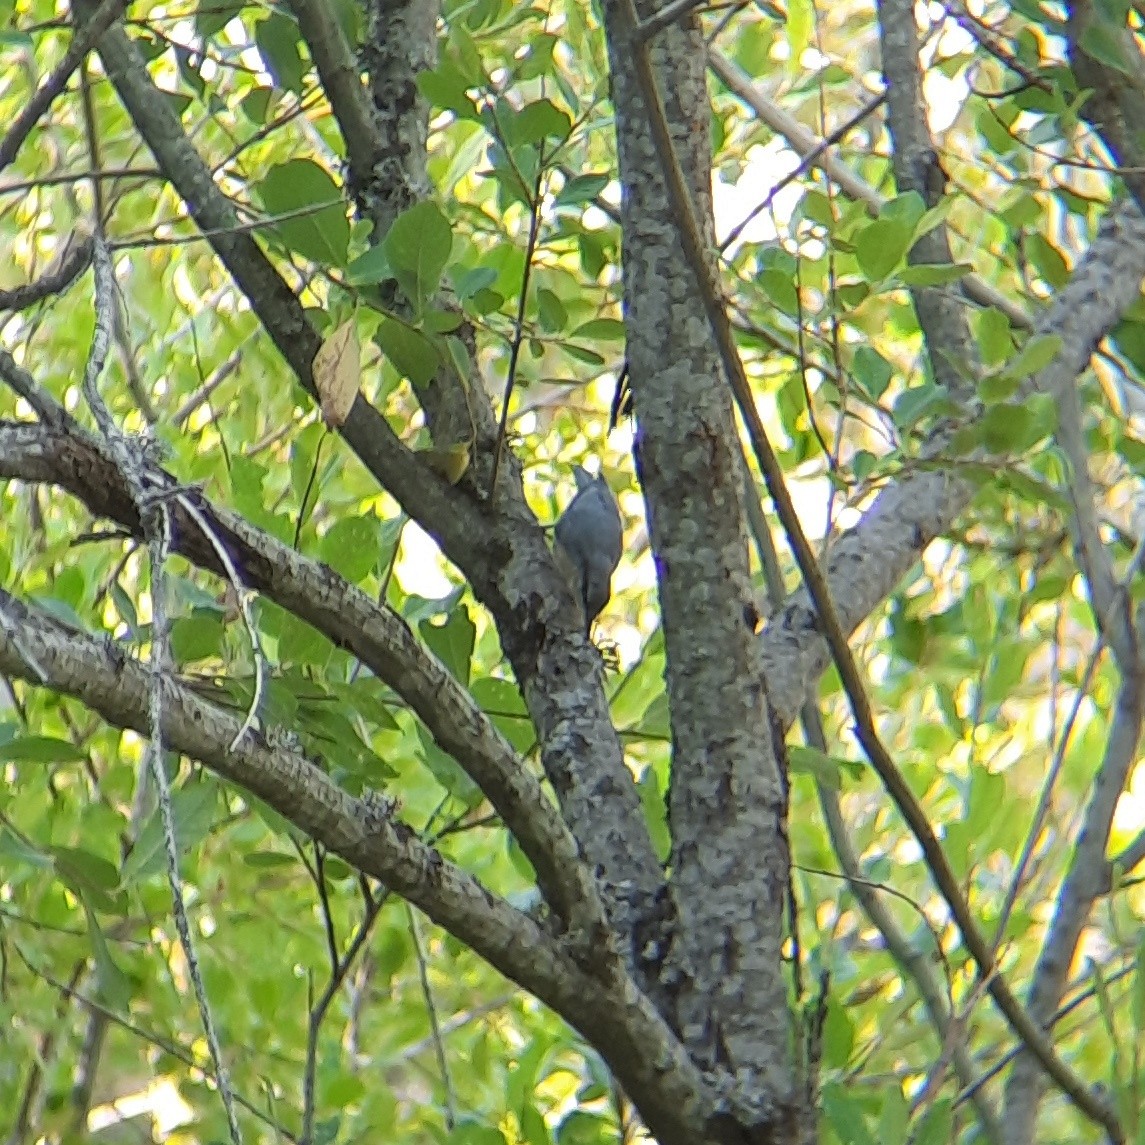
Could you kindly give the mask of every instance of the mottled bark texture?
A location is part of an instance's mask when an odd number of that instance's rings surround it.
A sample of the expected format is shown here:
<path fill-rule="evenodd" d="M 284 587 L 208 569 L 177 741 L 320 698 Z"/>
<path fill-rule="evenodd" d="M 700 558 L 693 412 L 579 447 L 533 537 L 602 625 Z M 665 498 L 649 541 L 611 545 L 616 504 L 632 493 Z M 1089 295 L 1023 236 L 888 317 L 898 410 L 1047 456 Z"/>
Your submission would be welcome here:
<path fill-rule="evenodd" d="M 606 9 L 622 185 L 623 273 L 628 356 L 637 425 L 636 457 L 655 557 L 666 650 L 672 736 L 672 772 L 669 811 L 673 841 L 672 890 L 678 923 L 663 975 L 671 995 L 672 1017 L 688 1050 L 730 1100 L 738 1121 L 766 1128 L 772 1140 L 785 1140 L 795 1119 L 797 1083 L 791 1057 L 792 1029 L 781 960 L 788 868 L 785 779 L 773 737 L 754 611 L 731 393 L 724 380 L 697 284 L 684 255 L 632 60 L 625 5 L 611 2 Z M 696 25 L 685 21 L 655 38 L 652 57 L 676 151 L 708 240 L 713 233 L 706 53 Z"/>

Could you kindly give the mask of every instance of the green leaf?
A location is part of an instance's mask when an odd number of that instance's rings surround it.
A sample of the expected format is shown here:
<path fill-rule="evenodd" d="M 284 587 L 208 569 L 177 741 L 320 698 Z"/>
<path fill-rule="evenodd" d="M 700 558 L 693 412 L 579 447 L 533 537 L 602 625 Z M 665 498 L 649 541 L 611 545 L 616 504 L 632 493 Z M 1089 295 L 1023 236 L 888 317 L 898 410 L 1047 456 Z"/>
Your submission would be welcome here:
<path fill-rule="evenodd" d="M 607 174 L 587 174 L 575 176 L 570 179 L 555 197 L 554 203 L 557 207 L 581 205 L 595 200 L 611 182 L 611 176 Z"/>
<path fill-rule="evenodd" d="M 896 398 L 893 409 L 893 418 L 895 425 L 901 429 L 911 429 L 925 417 L 936 411 L 944 401 L 944 395 L 937 386 L 930 384 L 914 387 L 905 391 Z"/>
<path fill-rule="evenodd" d="M 140 625 L 134 603 L 129 595 L 123 588 L 117 578 L 110 586 L 110 594 L 116 609 L 133 636 Z"/>
<path fill-rule="evenodd" d="M 855 253 L 860 269 L 867 281 L 873 284 L 880 283 L 896 268 L 906 255 L 914 229 L 901 221 L 879 218 L 866 226 L 855 238 Z"/>
<path fill-rule="evenodd" d="M 954 1139 L 953 1130 L 953 1113 L 951 1099 L 943 1097 L 936 1100 L 925 1113 L 914 1135 L 914 1145 L 945 1145 Z"/>
<path fill-rule="evenodd" d="M 124 913 L 126 906 L 126 896 L 114 893 L 118 886 L 118 873 L 114 865 L 107 860 L 84 849 L 59 846 L 49 848 L 57 877 L 72 889 L 75 893 L 105 912 Z"/>
<path fill-rule="evenodd" d="M 824 1115 L 830 1127 L 843 1145 L 878 1145 L 866 1122 L 862 1107 L 849 1093 L 836 1083 L 830 1083 L 824 1086 L 821 1101 Z"/>
<path fill-rule="evenodd" d="M 621 321 L 609 318 L 595 318 L 582 324 L 572 331 L 570 337 L 588 341 L 610 341 L 623 342 L 626 333 L 625 324 Z"/>
<path fill-rule="evenodd" d="M 967 263 L 957 264 L 916 264 L 903 267 L 897 274 L 898 280 L 905 285 L 923 287 L 947 285 L 960 279 L 973 271 L 973 267 Z"/>
<path fill-rule="evenodd" d="M 554 333 L 563 330 L 568 320 L 568 314 L 560 298 L 552 291 L 546 288 L 540 288 L 537 292 L 537 302 L 538 322 L 541 328 L 547 332 Z"/>
<path fill-rule="evenodd" d="M 85 762 L 89 755 L 68 741 L 51 736 L 25 735 L 16 737 L 0 745 L 0 760 L 12 762 L 47 763 L 68 763 Z"/>
<path fill-rule="evenodd" d="M 824 1064 L 829 1068 L 842 1070 L 849 1062 L 854 1045 L 855 1027 L 845 1008 L 833 995 L 828 1000 L 827 1013 L 823 1029 L 823 1038 Z"/>
<path fill-rule="evenodd" d="M 460 1120 L 451 1133 L 444 1140 L 447 1145 L 507 1145 L 507 1140 L 502 1132 L 495 1127 L 467 1118 Z"/>
<path fill-rule="evenodd" d="M 299 861 L 297 856 L 274 851 L 245 852 L 242 857 L 243 865 L 257 869 L 271 869 L 297 866 Z"/>
<path fill-rule="evenodd" d="M 274 90 L 264 87 L 254 89 L 242 98 L 239 106 L 242 113 L 252 124 L 261 127 L 267 123 L 270 107 L 275 98 Z"/>
<path fill-rule="evenodd" d="M 611 1145 L 618 1140 L 616 1123 L 614 1119 L 608 1118 L 583 1110 L 572 1110 L 560 1123 L 557 1129 L 556 1138 L 557 1145 Z"/>
<path fill-rule="evenodd" d="M 229 21 L 239 15 L 247 5 L 243 2 L 216 0 L 201 3 L 195 15 L 195 26 L 197 34 L 203 38 L 210 38 L 223 29 Z"/>
<path fill-rule="evenodd" d="M 905 227 L 913 236 L 927 214 L 926 204 L 921 195 L 913 190 L 897 195 L 883 206 L 880 211 L 880 218 L 898 223 Z"/>
<path fill-rule="evenodd" d="M 476 628 L 465 605 L 460 605 L 450 613 L 444 623 L 439 625 L 427 618 L 419 623 L 419 632 L 431 650 L 463 685 L 469 685 L 471 663 L 476 637 Z"/>
<path fill-rule="evenodd" d="M 667 819 L 667 809 L 663 791 L 653 768 L 647 767 L 641 775 L 638 786 L 644 818 L 653 844 L 660 859 L 665 862 L 671 851 L 671 836 Z"/>
<path fill-rule="evenodd" d="M 1138 1042 L 1145 1033 L 1145 927 L 1141 927 L 1138 932 L 1135 956 L 1135 966 L 1132 981 L 1131 1011 L 1134 1027 L 1138 1035 Z"/>
<path fill-rule="evenodd" d="M 1031 337 L 1015 358 L 1007 364 L 1005 371 L 1007 375 L 1016 379 L 1021 379 L 1035 375 L 1048 366 L 1060 352 L 1062 345 L 1061 336 L 1048 334 Z"/>
<path fill-rule="evenodd" d="M 10 860 L 35 869 L 47 869 L 53 866 L 51 857 L 28 845 L 7 827 L 0 827 L 0 855 Z"/>
<path fill-rule="evenodd" d="M 1124 30 L 1103 20 L 1091 20 L 1085 28 L 1080 40 L 1080 45 L 1084 52 L 1098 61 L 1133 79 L 1136 74 L 1127 56 Z"/>
<path fill-rule="evenodd" d="M 450 59 L 443 59 L 435 70 L 420 72 L 416 77 L 416 83 L 421 93 L 436 106 L 452 112 L 460 118 L 470 120 L 480 120 L 480 115 L 473 99 L 467 92 L 471 86 Z"/>
<path fill-rule="evenodd" d="M 554 139 L 563 143 L 572 133 L 572 124 L 568 114 L 554 105 L 551 100 L 541 99 L 525 106 L 516 115 L 509 129 L 510 142 L 514 144 L 538 144 L 547 139 Z"/>
<path fill-rule="evenodd" d="M 218 656 L 222 649 L 225 636 L 225 626 L 223 614 L 218 610 L 198 609 L 189 617 L 182 617 L 175 620 L 171 629 L 172 652 L 177 663 L 182 664 Z"/>
<path fill-rule="evenodd" d="M 202 57 L 186 48 L 180 45 L 175 45 L 174 50 L 178 71 L 185 84 L 194 92 L 196 97 L 203 100 L 206 89 L 206 84 L 201 74 Z"/>
<path fill-rule="evenodd" d="M 388 317 L 383 319 L 375 333 L 375 339 L 380 349 L 391 361 L 399 373 L 408 378 L 415 387 L 425 386 L 434 378 L 441 363 L 437 350 L 431 341 L 418 330 L 404 323 Z"/>
<path fill-rule="evenodd" d="M 324 266 L 345 267 L 347 259 L 350 236 L 350 226 L 341 189 L 324 169 L 309 159 L 294 159 L 271 168 L 261 183 L 253 189 L 267 212 L 273 216 L 290 216 L 275 223 L 273 231 L 288 248 Z"/>
<path fill-rule="evenodd" d="M 300 51 L 300 32 L 297 23 L 281 10 L 273 10 L 271 14 L 256 24 L 254 34 L 259 53 L 276 87 L 300 94 L 308 67 Z"/>
<path fill-rule="evenodd" d="M 989 366 L 1000 364 L 1009 357 L 1013 349 L 1012 329 L 1008 316 L 996 308 L 988 307 L 977 312 L 972 319 L 972 326 L 981 359 L 984 365 Z"/>
<path fill-rule="evenodd" d="M 901 1087 L 897 1082 L 890 1082 L 884 1089 L 883 1103 L 880 1113 L 877 1136 L 880 1145 L 901 1145 L 906 1141 L 908 1133 L 910 1109 Z"/>
<path fill-rule="evenodd" d="M 360 583 L 376 567 L 379 554 L 379 521 L 371 515 L 343 517 L 332 525 L 322 537 L 318 547 L 318 557 L 352 583 Z"/>
<path fill-rule="evenodd" d="M 799 312 L 799 301 L 792 275 L 785 270 L 778 267 L 767 267 L 757 276 L 757 284 L 780 311 L 791 316 L 796 316 Z"/>
<path fill-rule="evenodd" d="M 464 300 L 471 297 L 479 291 L 489 288 L 497 281 L 498 275 L 494 268 L 487 266 L 478 266 L 459 270 L 455 268 L 452 272 L 454 290 L 458 297 Z"/>
<path fill-rule="evenodd" d="M 50 848 L 58 872 L 68 880 L 98 891 L 111 891 L 117 887 L 119 880 L 115 866 L 107 860 L 82 849 L 58 846 Z"/>
<path fill-rule="evenodd" d="M 404 211 L 393 223 L 383 245 L 391 270 L 412 305 L 418 309 L 436 293 L 452 248 L 452 232 L 448 221 L 434 203 L 425 200 Z"/>
<path fill-rule="evenodd" d="M 97 969 L 96 991 L 101 1001 L 116 1011 L 126 1011 L 133 993 L 130 980 L 117 964 L 112 956 L 104 935 L 99 925 L 94 912 L 86 897 L 80 894 Z"/>
<path fill-rule="evenodd" d="M 351 261 L 346 270 L 347 282 L 352 285 L 376 285 L 394 278 L 384 248 L 380 245 L 373 245 L 366 251 Z"/>
<path fill-rule="evenodd" d="M 842 783 L 842 774 L 845 770 L 851 778 L 861 777 L 864 770 L 863 765 L 844 758 L 830 756 L 812 747 L 801 745 L 789 745 L 788 750 L 788 762 L 792 773 L 809 775 L 829 789 L 840 790 Z"/>
<path fill-rule="evenodd" d="M 1039 232 L 1034 232 L 1026 237 L 1026 252 L 1031 262 L 1048 285 L 1056 289 L 1062 287 L 1069 281 L 1070 273 L 1069 268 L 1063 255 Z"/>
<path fill-rule="evenodd" d="M 852 363 L 852 372 L 856 380 L 871 399 L 877 402 L 885 392 L 893 375 L 893 367 L 880 353 L 866 344 L 862 344 L 856 349 Z"/>
<path fill-rule="evenodd" d="M 218 801 L 219 785 L 215 780 L 205 779 L 184 786 L 172 792 L 172 813 L 178 852 L 182 854 L 202 840 L 206 835 L 214 821 Z M 118 885 L 125 887 L 150 879 L 166 869 L 166 847 L 161 816 L 157 807 L 146 822 L 118 875 Z"/>
<path fill-rule="evenodd" d="M 1051 434 L 1057 426 L 1057 406 L 1049 395 L 1038 394 L 1019 402 L 998 404 L 987 408 L 981 420 L 981 439 L 985 448 L 994 453 L 1023 454 L 1035 444 Z"/>
<path fill-rule="evenodd" d="M 786 35 L 789 50 L 788 63 L 789 70 L 793 71 L 801 67 L 801 56 L 810 44 L 813 25 L 813 10 L 810 0 L 792 0 L 787 4 Z"/>

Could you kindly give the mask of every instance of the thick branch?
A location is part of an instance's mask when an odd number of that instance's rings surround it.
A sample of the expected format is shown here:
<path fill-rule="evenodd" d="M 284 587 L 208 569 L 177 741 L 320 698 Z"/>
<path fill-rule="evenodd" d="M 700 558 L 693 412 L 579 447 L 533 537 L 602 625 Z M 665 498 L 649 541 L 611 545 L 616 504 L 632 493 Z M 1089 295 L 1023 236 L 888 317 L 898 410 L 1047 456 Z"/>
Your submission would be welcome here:
<path fill-rule="evenodd" d="M 852 631 L 875 611 L 916 562 L 932 539 L 945 533 L 970 501 L 974 488 L 950 466 L 905 473 L 882 490 L 857 525 L 832 544 L 824 571 L 844 629 Z M 1145 220 L 1134 204 L 1125 201 L 1105 215 L 1099 233 L 1077 265 L 1071 279 L 1034 323 L 1034 334 L 1058 335 L 1062 347 L 1052 363 L 1036 378 L 1035 389 L 1054 395 L 1076 385 L 1096 346 L 1140 295 L 1140 284 L 1145 275 Z M 806 694 L 830 661 L 806 592 L 802 588 L 791 595 L 786 605 L 771 619 L 762 637 L 771 698 L 786 725 L 793 721 Z"/>
<path fill-rule="evenodd" d="M 711 1102 L 702 1078 L 647 1000 L 609 958 L 591 974 L 581 971 L 553 937 L 527 915 L 510 906 L 422 841 L 392 814 L 391 804 L 380 795 L 353 798 L 303 755 L 256 732 L 247 732 L 234 750 L 229 747 L 241 725 L 235 716 L 210 704 L 176 679 L 163 682 L 163 738 L 172 749 L 201 761 L 225 779 L 255 794 L 332 852 L 400 894 L 489 963 L 560 1014 L 598 1048 L 656 1136 L 667 1145 L 725 1142 L 705 1118 Z M 0 590 L 0 672 L 78 699 L 115 726 L 147 733 L 149 670 L 113 641 L 77 632 Z"/>
<path fill-rule="evenodd" d="M 591 936 L 603 922 L 594 885 L 586 873 L 574 841 L 557 812 L 524 763 L 456 679 L 415 638 L 403 619 L 333 572 L 252 526 L 243 517 L 212 505 L 202 495 L 187 493 L 198 513 L 231 558 L 245 586 L 257 590 L 318 630 L 336 645 L 348 649 L 410 705 L 446 752 L 450 753 L 493 804 L 535 868 L 542 892 L 564 921 Z M 0 473 L 2 477 L 58 485 L 80 499 L 92 514 L 112 520 L 139 537 L 142 530 L 132 498 L 119 470 L 81 430 L 66 431 L 0 422 Z M 174 549 L 194 564 L 226 577 L 216 546 L 178 500 L 169 503 L 174 526 Z"/>
<path fill-rule="evenodd" d="M 636 791 L 609 718 L 597 653 L 585 642 L 569 587 L 558 571 L 539 525 L 526 505 L 515 475 L 505 466 L 494 505 L 445 482 L 400 442 L 384 418 L 359 396 L 341 433 L 356 455 L 439 544 L 470 581 L 478 598 L 491 609 L 536 727 L 545 770 L 561 800 L 562 811 L 592 867 L 599 872 L 610 918 L 626 951 L 640 942 L 641 922 L 656 914 L 663 879 Z M 298 301 L 249 233 L 238 227 L 236 214 L 185 135 L 177 117 L 151 81 L 144 62 L 121 27 L 113 27 L 98 45 L 107 73 L 139 131 L 286 361 L 312 395 L 314 391 L 311 366 L 320 341 Z"/>
<path fill-rule="evenodd" d="M 766 1126 L 776 1141 L 794 1140 L 805 1120 L 791 1050 L 793 1036 L 781 955 L 789 870 L 781 741 L 758 731 L 769 726 L 770 712 L 753 625 L 753 602 L 740 483 L 740 449 L 729 390 L 723 381 L 719 355 L 707 331 L 695 271 L 681 249 L 677 208 L 666 186 L 660 150 L 675 150 L 711 254 L 713 230 L 705 54 L 694 16 L 662 31 L 651 50 L 657 78 L 652 79 L 647 46 L 635 42 L 635 11 L 626 1 L 605 5 L 621 174 L 625 310 L 628 361 L 637 423 L 637 456 L 656 564 L 667 655 L 667 681 L 672 732 L 672 774 L 669 811 L 673 842 L 673 888 L 679 920 L 669 963 L 679 1030 L 696 1061 L 726 1074 L 743 1125 Z M 659 140 L 650 127 L 649 91 L 659 83 L 671 138 Z"/>

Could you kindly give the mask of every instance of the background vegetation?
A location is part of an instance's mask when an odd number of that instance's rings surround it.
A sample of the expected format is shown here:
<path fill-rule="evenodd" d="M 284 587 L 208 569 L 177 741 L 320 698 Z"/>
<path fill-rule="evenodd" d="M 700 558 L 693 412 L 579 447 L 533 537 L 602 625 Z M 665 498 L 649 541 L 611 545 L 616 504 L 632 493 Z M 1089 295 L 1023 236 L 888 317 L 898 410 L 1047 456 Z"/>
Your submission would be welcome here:
<path fill-rule="evenodd" d="M 647 1121 L 662 1141 L 1145 1141 L 1145 771 L 1136 765 L 1143 703 L 1139 630 L 1145 254 L 1136 6 L 1038 3 L 666 5 L 666 18 L 633 38 L 627 5 L 568 2 L 284 3 L 57 4 L 9 0 L 0 45 L 0 587 L 0 1126 L 9 1141 L 442 1141 L 582 1144 L 639 1139 Z M 590 648 L 540 532 L 572 497 L 571 465 L 596 457 L 619 497 L 627 549 Z M 671 934 L 703 929 L 704 878 L 714 902 L 736 887 L 741 960 L 714 971 Z M 715 829 L 674 781 L 724 751 L 718 729 L 746 744 Z M 811 607 L 782 489 L 814 545 L 836 615 Z M 651 43 L 674 161 L 639 91 Z M 770 449 L 732 434 L 731 391 L 760 418 Z M 709 835 L 729 861 L 684 878 L 690 841 Z M 171 829 L 196 961 L 180 939 L 172 901 Z M 703 305 L 726 310 L 743 374 L 734 370 Z M 636 414 L 608 421 L 627 352 Z M 694 227 L 661 181 L 674 165 L 694 196 Z M 686 256 L 697 239 L 710 254 L 713 216 L 717 292 Z M 749 720 L 733 683 L 705 673 L 716 666 L 756 690 Z M 674 258 L 644 260 L 656 227 Z M 680 357 L 703 342 L 709 374 Z M 660 292 L 692 320 L 667 321 Z M 157 721 L 167 752 L 148 760 Z"/>

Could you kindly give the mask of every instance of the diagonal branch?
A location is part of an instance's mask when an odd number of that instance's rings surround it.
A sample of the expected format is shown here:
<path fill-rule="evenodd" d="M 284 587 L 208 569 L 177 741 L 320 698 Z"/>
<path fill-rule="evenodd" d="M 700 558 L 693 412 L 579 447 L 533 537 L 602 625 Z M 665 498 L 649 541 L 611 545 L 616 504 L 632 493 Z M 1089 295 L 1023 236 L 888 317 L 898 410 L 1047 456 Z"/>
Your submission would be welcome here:
<path fill-rule="evenodd" d="M 476 497 L 474 490 L 451 486 L 399 440 L 385 418 L 359 395 L 342 430 L 344 440 L 371 473 L 427 531 L 470 581 L 476 595 L 492 612 L 538 733 L 543 764 L 561 802 L 562 812 L 600 881 L 609 916 L 626 954 L 641 945 L 643 929 L 658 925 L 663 879 L 635 788 L 609 717 L 597 652 L 585 642 L 570 588 L 557 569 L 543 532 L 524 500 L 516 467 L 505 467 L 495 503 Z M 297 298 L 239 220 L 182 129 L 180 121 L 155 88 L 144 61 L 122 28 L 115 26 L 98 43 L 105 70 L 138 130 L 278 349 L 309 393 L 315 394 L 311 365 L 321 342 Z M 90 0 L 77 0 L 76 11 L 90 9 Z"/>
<path fill-rule="evenodd" d="M 953 915 L 980 977 L 1000 1011 L 1054 1081 L 1086 1115 L 1103 1126 L 1115 1141 L 1125 1137 L 1116 1112 L 1060 1060 L 1048 1038 L 1023 1009 L 1001 976 L 927 817 L 881 741 L 861 675 L 849 647 L 824 578 L 794 510 L 782 470 L 765 434 L 712 273 L 683 173 L 678 162 L 646 50 L 632 44 L 636 68 L 681 237 L 726 372 L 766 482 L 814 605 L 816 623 L 824 632 L 853 712 L 857 737 L 921 847 L 933 877 Z M 928 195 L 935 161 L 922 120 L 913 9 L 907 0 L 885 0 L 880 9 L 884 58 L 893 57 L 899 70 L 888 83 L 900 184 Z M 935 374 L 952 396 L 966 395 L 967 385 L 951 363 L 969 360 L 970 337 L 961 314 L 943 293 L 925 287 L 914 292 L 921 323 L 928 337 Z M 916 242 L 911 258 L 921 262 L 950 262 L 944 231 L 939 227 Z"/>
<path fill-rule="evenodd" d="M 850 633 L 873 613 L 899 583 L 934 538 L 943 534 L 970 502 L 975 488 L 945 462 L 934 468 L 922 468 L 898 477 L 879 493 L 858 524 L 833 543 L 824 563 L 824 575 L 844 630 Z M 1106 214 L 1096 238 L 1078 263 L 1071 278 L 1034 322 L 1033 335 L 1058 335 L 1062 345 L 1053 362 L 1037 376 L 1031 389 L 1057 396 L 1077 384 L 1076 379 L 1087 367 L 1095 348 L 1140 296 L 1140 285 L 1145 275 L 1145 219 L 1133 202 L 1122 202 Z M 793 722 L 806 693 L 830 663 L 829 652 L 815 622 L 813 608 L 805 589 L 798 589 L 770 621 L 762 637 L 773 701 L 785 724 Z"/>
<path fill-rule="evenodd" d="M 444 750 L 450 753 L 493 804 L 532 862 L 546 900 L 566 923 L 594 935 L 603 921 L 595 888 L 578 855 L 575 842 L 545 792 L 494 725 L 447 669 L 416 639 L 402 618 L 326 567 L 303 556 L 234 514 L 195 494 L 196 519 L 174 498 L 171 502 L 175 550 L 199 567 L 226 577 L 217 548 L 222 543 L 248 588 L 257 590 L 320 631 L 337 646 L 349 649 L 413 708 Z M 92 514 L 115 521 L 137 536 L 142 536 L 138 514 L 120 471 L 78 426 L 67 432 L 39 426 L 0 422 L 0 476 L 61 486 L 80 499 Z M 204 520 L 217 542 L 198 524 Z"/>
<path fill-rule="evenodd" d="M 665 1023 L 603 946 L 590 971 L 580 969 L 557 938 L 416 837 L 412 830 L 394 816 L 393 802 L 372 791 L 357 799 L 342 789 L 316 764 L 289 745 L 283 733 L 248 733 L 236 748 L 231 747 L 240 725 L 237 717 L 204 700 L 182 682 L 170 677 L 163 679 L 163 740 L 173 750 L 201 761 L 224 779 L 256 795 L 326 848 L 403 897 L 490 964 L 554 1010 L 596 1046 L 664 1145 L 686 1145 L 711 1139 L 705 1118 L 711 1102 L 705 1082 Z M 78 632 L 0 589 L 0 672 L 78 699 L 115 726 L 147 733 L 149 670 L 111 639 Z"/>
<path fill-rule="evenodd" d="M 0 173 L 12 162 L 30 133 L 55 100 L 63 91 L 72 75 L 106 29 L 121 16 L 130 0 L 103 0 L 72 41 L 59 64 L 43 82 L 13 122 L 0 143 Z"/>

